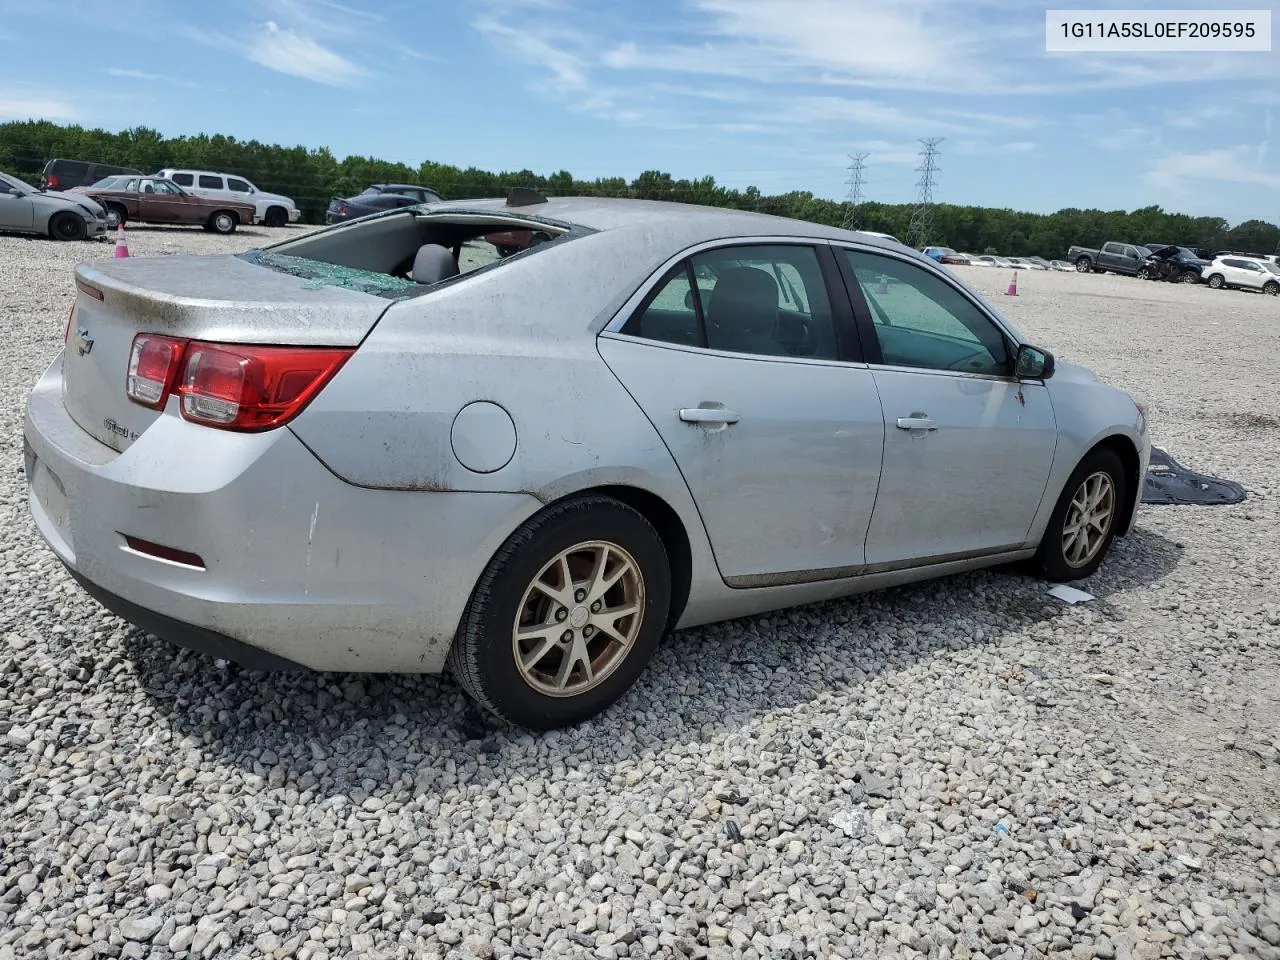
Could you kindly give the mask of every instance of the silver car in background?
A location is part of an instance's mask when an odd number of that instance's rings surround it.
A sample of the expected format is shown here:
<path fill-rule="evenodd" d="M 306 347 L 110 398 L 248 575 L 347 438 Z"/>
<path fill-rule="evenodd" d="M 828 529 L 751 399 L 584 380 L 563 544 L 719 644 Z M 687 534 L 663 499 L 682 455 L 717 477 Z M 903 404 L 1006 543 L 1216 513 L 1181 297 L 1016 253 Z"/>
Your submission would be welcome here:
<path fill-rule="evenodd" d="M 14 232 L 44 235 L 56 240 L 78 240 L 98 238 L 106 234 L 108 229 L 105 210 L 94 200 L 86 196 L 63 193 L 43 193 L 15 177 L 0 172 L 0 232 Z"/>
<path fill-rule="evenodd" d="M 1143 411 L 1128 394 L 1030 344 L 976 292 L 927 257 L 880 237 L 757 214 L 660 202 L 535 197 L 428 204 L 369 216 L 241 255 L 137 258 L 81 265 L 66 343 L 29 395 L 25 427 L 30 506 L 40 533 L 79 582 L 105 605 L 150 632 L 253 668 L 453 673 L 474 699 L 499 716 L 533 729 L 572 724 L 602 711 L 632 685 L 667 631 L 1019 560 L 1053 581 L 1087 578 L 1133 524 L 1150 449 Z M 507 230 L 541 230 L 553 239 L 504 258 L 482 237 Z"/>

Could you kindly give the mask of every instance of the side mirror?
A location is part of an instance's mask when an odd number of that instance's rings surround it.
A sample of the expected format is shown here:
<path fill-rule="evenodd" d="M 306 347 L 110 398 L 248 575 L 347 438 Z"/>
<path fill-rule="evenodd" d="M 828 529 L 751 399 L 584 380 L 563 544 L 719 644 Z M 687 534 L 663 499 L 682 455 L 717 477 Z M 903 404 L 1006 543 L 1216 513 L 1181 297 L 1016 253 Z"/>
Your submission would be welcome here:
<path fill-rule="evenodd" d="M 1046 351 L 1027 344 L 1019 345 L 1015 363 L 1015 377 L 1021 380 L 1048 379 L 1053 375 L 1055 363 L 1053 355 Z"/>

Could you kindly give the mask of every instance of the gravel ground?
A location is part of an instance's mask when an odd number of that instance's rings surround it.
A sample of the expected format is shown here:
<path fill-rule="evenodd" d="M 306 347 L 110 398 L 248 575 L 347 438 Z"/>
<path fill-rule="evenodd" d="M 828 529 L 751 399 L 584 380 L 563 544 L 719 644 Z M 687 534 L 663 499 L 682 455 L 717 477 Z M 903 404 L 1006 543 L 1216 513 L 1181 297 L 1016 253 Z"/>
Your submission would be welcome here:
<path fill-rule="evenodd" d="M 1071 274 L 1021 273 L 1021 296 L 1004 298 L 1005 272 L 958 267 L 1045 348 L 1088 364 L 1148 402 L 1155 440 L 1187 465 L 1242 481 L 1253 495 L 1238 507 L 1145 507 L 1136 530 L 1086 586 L 1098 600 L 1069 608 L 1045 596 L 1042 582 L 993 571 L 683 633 L 668 641 L 635 691 L 596 724 L 540 737 L 494 728 L 447 679 L 327 675 L 265 677 L 176 651 L 107 614 L 77 589 L 40 542 L 28 517 L 20 463 L 23 396 L 58 346 L 71 300 L 71 266 L 91 248 L 0 236 L 0 312 L 4 316 L 0 496 L 5 521 L 0 656 L 0 960 L 18 957 L 938 957 L 1280 957 L 1280 541 L 1276 507 L 1280 493 L 1280 302 L 1257 295 Z M 272 234 L 246 230 L 231 238 L 141 228 L 130 232 L 133 253 L 237 250 Z"/>

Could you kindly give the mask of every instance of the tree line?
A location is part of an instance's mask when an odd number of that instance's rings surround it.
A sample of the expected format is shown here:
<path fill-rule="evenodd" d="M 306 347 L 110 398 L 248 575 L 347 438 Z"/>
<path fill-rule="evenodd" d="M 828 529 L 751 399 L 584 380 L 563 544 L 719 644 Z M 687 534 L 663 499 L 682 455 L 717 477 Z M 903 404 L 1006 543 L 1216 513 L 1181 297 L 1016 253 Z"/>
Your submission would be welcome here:
<path fill-rule="evenodd" d="M 349 197 L 375 182 L 417 183 L 428 186 L 450 199 L 504 196 L 512 186 L 533 187 L 550 196 L 575 195 L 655 199 L 749 210 L 831 225 L 843 225 L 850 210 L 845 202 L 817 197 L 805 190 L 767 196 L 752 185 L 741 191 L 718 184 L 712 176 L 681 180 L 661 171 L 647 171 L 630 181 L 621 177 L 580 180 L 564 169 L 546 176 L 526 170 L 496 172 L 425 161 L 416 167 L 367 156 L 336 158 L 329 149 L 245 141 L 223 134 L 169 137 L 144 126 L 114 132 L 42 121 L 0 123 L 0 169 L 36 184 L 45 161 L 53 157 L 118 164 L 149 172 L 165 167 L 191 167 L 247 176 L 261 189 L 294 197 L 306 222 L 321 223 L 331 197 Z M 1107 241 L 1158 242 L 1263 253 L 1280 252 L 1280 226 L 1255 218 L 1233 226 L 1221 217 L 1194 217 L 1151 206 L 1131 211 L 1066 208 L 1050 214 L 939 203 L 935 205 L 930 242 L 966 252 L 1062 258 L 1071 244 L 1096 247 Z M 913 205 L 866 202 L 857 209 L 857 226 L 906 238 Z"/>

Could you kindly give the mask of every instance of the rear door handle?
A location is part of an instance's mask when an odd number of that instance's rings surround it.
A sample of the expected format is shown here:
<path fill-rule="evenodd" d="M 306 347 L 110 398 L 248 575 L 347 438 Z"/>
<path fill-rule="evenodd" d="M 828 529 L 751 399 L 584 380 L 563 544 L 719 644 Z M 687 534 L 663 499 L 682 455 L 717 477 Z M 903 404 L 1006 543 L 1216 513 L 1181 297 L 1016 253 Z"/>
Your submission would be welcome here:
<path fill-rule="evenodd" d="M 937 425 L 935 421 L 922 414 L 915 414 L 909 417 L 899 417 L 896 422 L 898 428 L 904 430 L 916 430 L 933 431 L 938 429 Z"/>
<path fill-rule="evenodd" d="M 727 425 L 736 423 L 740 420 L 738 412 L 718 407 L 681 408 L 678 415 L 682 421 L 690 423 L 713 424 L 720 424 Z"/>

